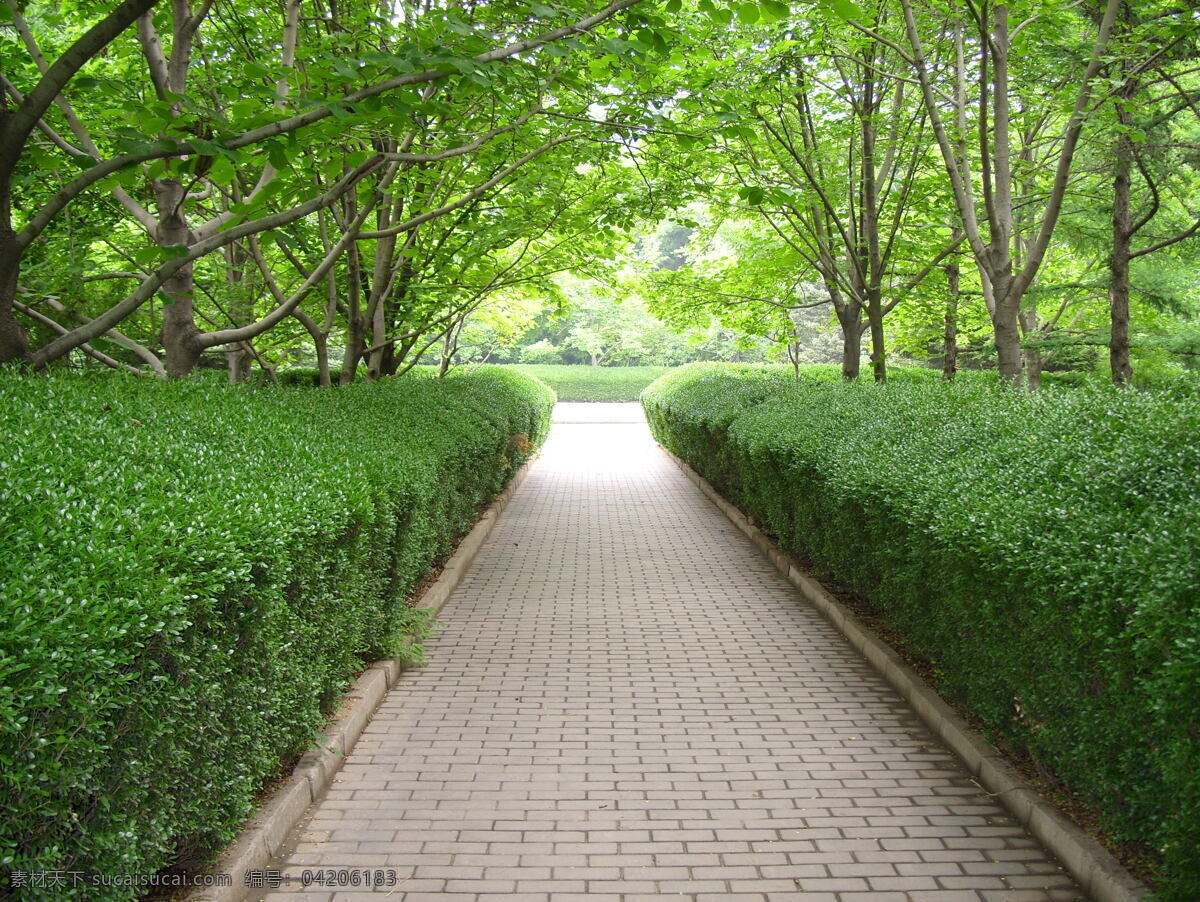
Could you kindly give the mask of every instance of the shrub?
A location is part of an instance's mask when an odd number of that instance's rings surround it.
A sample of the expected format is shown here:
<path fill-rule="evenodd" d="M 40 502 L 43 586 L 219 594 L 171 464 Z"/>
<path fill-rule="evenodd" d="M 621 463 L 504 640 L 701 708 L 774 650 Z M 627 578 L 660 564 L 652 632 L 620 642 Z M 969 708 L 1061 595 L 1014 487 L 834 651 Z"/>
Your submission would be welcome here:
<path fill-rule="evenodd" d="M 562 363 L 562 351 L 547 340 L 542 340 L 520 349 L 519 358 L 524 364 L 539 365 L 553 365 Z"/>
<path fill-rule="evenodd" d="M 110 376 L 39 378 L 0 373 L 0 423 L 9 440 L 0 451 L 0 484 L 4 500 L 0 643 L 0 861 L 7 871 L 73 870 L 99 874 L 152 872 L 179 857 L 208 857 L 235 834 L 262 783 L 310 745 L 326 714 L 362 662 L 401 650 L 413 618 L 405 598 L 546 433 L 553 394 L 543 385 L 518 374 L 489 369 L 451 380 L 399 379 L 330 391 L 240 387 L 208 382 L 163 383 Z M 45 889 L 46 898 L 134 898 L 139 890 Z"/>
<path fill-rule="evenodd" d="M 319 386 L 320 380 L 320 370 L 316 367 L 295 367 L 287 369 L 281 369 L 277 371 L 277 378 L 280 385 L 314 387 Z M 336 386 L 339 371 L 335 370 L 331 373 L 332 381 Z"/>
<path fill-rule="evenodd" d="M 789 549 L 871 600 L 915 651 L 936 660 L 944 693 L 963 700 L 993 731 L 1030 753 L 1104 813 L 1118 838 L 1145 840 L 1162 854 L 1162 899 L 1200 899 L 1200 658 L 1200 445 L 1200 397 L 1189 391 L 1145 393 L 1092 388 L 1019 392 L 977 382 L 954 386 L 897 382 L 887 387 L 810 382 L 793 387 L 746 372 L 688 369 L 650 386 L 643 398 L 655 436 L 733 499 Z"/>

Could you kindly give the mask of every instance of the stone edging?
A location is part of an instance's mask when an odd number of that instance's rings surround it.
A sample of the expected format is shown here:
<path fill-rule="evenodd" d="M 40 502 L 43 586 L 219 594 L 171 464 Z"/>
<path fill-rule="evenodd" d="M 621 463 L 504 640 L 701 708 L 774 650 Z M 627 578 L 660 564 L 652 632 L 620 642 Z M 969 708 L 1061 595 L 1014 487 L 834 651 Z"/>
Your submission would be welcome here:
<path fill-rule="evenodd" d="M 665 451 L 681 470 L 762 552 L 795 587 L 906 700 L 930 730 L 959 758 L 977 782 L 991 795 L 998 798 L 1016 819 L 1048 849 L 1096 902 L 1142 902 L 1150 890 L 1125 869 L 1104 847 L 1030 788 L 1000 752 L 969 726 L 902 658 L 798 566 L 792 558 L 678 456 Z"/>
<path fill-rule="evenodd" d="M 302 820 L 310 805 L 321 798 L 389 689 L 397 682 L 405 666 L 397 660 L 387 659 L 371 663 L 344 695 L 336 718 L 323 731 L 322 746 L 304 753 L 284 785 L 275 790 L 247 822 L 242 831 L 208 872 L 232 877 L 232 886 L 199 888 L 186 895 L 187 902 L 242 902 L 253 890 L 243 884 L 247 872 L 267 869 L 281 850 L 293 828 Z M 503 509 L 524 480 L 537 454 L 521 467 L 444 564 L 441 574 L 424 592 L 416 606 L 437 613 L 459 582 L 491 531 Z"/>

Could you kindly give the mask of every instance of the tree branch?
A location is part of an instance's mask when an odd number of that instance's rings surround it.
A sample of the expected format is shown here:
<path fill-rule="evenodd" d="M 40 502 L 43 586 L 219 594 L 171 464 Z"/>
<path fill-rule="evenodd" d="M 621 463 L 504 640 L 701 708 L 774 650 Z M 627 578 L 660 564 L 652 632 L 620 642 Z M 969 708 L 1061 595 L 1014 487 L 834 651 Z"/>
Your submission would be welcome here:
<path fill-rule="evenodd" d="M 390 237 L 415 228 L 424 223 L 453 211 L 469 203 L 485 193 L 509 175 L 552 148 L 574 139 L 575 136 L 570 135 L 557 138 L 528 153 L 457 200 L 421 214 L 395 226 L 386 229 L 359 233 L 357 240 L 369 240 Z"/>
<path fill-rule="evenodd" d="M 34 369 L 41 369 L 79 345 L 96 337 L 122 321 L 155 294 L 165 281 L 189 263 L 243 237 L 276 228 L 304 217 L 335 202 L 364 176 L 379 166 L 382 161 L 376 156 L 342 178 L 324 193 L 291 209 L 239 224 L 188 248 L 187 253 L 163 264 L 132 293 L 88 324 L 71 331 L 30 355 L 29 362 Z"/>
<path fill-rule="evenodd" d="M 283 300 L 268 314 L 256 322 L 242 327 L 213 331 L 198 336 L 199 345 L 205 349 L 224 344 L 249 341 L 291 315 L 312 289 L 322 281 L 345 251 L 357 237 L 358 230 L 374 208 L 375 204 L 365 204 L 359 214 L 342 236 L 326 254 L 320 264 L 312 270 L 301 285 L 290 296 Z M 394 165 L 376 193 L 377 204 L 397 171 Z M 277 299 L 281 297 L 281 292 L 272 279 L 268 285 Z M 261 261 L 261 253 L 256 253 L 256 260 Z M 252 252 L 258 247 L 256 242 Z"/>
<path fill-rule="evenodd" d="M 102 161 L 65 186 L 32 218 L 17 238 L 18 251 L 27 247 L 58 213 L 84 190 L 104 178 L 128 166 L 166 157 L 195 155 L 197 151 L 189 142 L 172 142 L 140 152 L 121 155 Z M 329 104 L 246 132 L 224 142 L 224 148 L 235 150 L 254 145 L 273 137 L 284 135 L 330 117 L 334 106 L 350 104 L 409 85 L 423 84 L 447 78 L 454 73 L 438 70 L 425 70 L 388 79 L 352 92 Z M 533 38 L 515 42 L 471 57 L 476 64 L 496 62 L 575 34 L 585 33 L 620 12 L 636 5 L 644 0 L 617 0 L 599 12 Z M 153 5 L 158 0 L 126 0 L 119 9 L 132 5 L 138 10 L 108 40 Z M 11 142 L 10 133 L 14 133 L 12 119 L 0 143 L 0 179 L 6 175 L 3 169 L 4 154 Z M 36 115 L 24 132 L 25 138 L 36 122 Z M 65 54 L 54 66 L 58 66 L 67 58 Z M 105 22 L 117 15 L 114 11 Z M 17 147 L 23 144 L 24 136 Z"/>
<path fill-rule="evenodd" d="M 148 348 L 137 342 L 115 329 L 110 329 L 97 337 L 106 338 L 122 346 L 131 351 L 155 370 L 156 374 L 161 378 L 166 378 L 165 368 L 161 359 Z M 78 322 L 87 324 L 92 321 L 80 312 L 68 308 L 59 301 L 53 298 L 46 298 L 45 302 L 53 309 L 68 316 Z M 145 278 L 139 274 L 138 278 Z"/>
<path fill-rule="evenodd" d="M 113 369 L 124 370 L 139 376 L 147 376 L 145 372 L 137 368 L 116 360 L 92 348 L 90 344 L 85 342 L 76 346 L 90 357 Z M 17 301 L 13 301 L 13 307 L 21 313 L 63 335 L 68 334 L 70 330 L 43 314 Z"/>
<path fill-rule="evenodd" d="M 30 134 L 73 76 L 133 22 L 156 4 L 157 0 L 125 0 L 72 44 L 49 68 L 19 107 L 10 114 L 0 135 L 0 182 L 9 178 Z"/>

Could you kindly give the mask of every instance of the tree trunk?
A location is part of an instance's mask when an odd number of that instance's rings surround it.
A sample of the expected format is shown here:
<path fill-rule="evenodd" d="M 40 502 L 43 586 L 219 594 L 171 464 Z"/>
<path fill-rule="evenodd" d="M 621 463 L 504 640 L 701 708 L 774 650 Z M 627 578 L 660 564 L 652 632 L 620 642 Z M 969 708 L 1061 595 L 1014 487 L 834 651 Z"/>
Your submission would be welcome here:
<path fill-rule="evenodd" d="M 190 374 L 200 359 L 202 348 L 198 340 L 200 332 L 194 321 L 194 266 L 190 261 L 163 282 L 161 292 L 168 300 L 164 303 L 161 339 L 165 353 L 168 378 L 180 378 Z M 182 205 L 186 189 L 178 179 L 162 179 L 154 185 L 160 213 L 154 238 L 159 247 L 190 246 L 196 237 L 188 228 L 182 213 Z"/>
<path fill-rule="evenodd" d="M 348 288 L 344 357 L 339 377 L 339 385 L 347 385 L 353 382 L 358 368 L 359 361 L 365 349 L 364 341 L 368 324 L 362 310 L 362 298 L 365 293 L 369 298 L 369 291 L 364 291 L 363 276 L 361 268 L 361 260 L 356 243 L 351 243 L 346 256 Z M 348 222 L 353 220 L 356 213 L 353 192 L 344 202 L 344 210 Z"/>
<path fill-rule="evenodd" d="M 11 175 L 16 161 L 15 157 L 11 162 L 0 160 L 0 364 L 23 360 L 28 354 L 28 340 L 24 329 L 15 316 L 13 305 L 15 300 L 21 255 L 17 247 L 11 212 Z M 7 108 L 7 97 L 0 97 L 0 135 L 4 134 L 12 115 Z"/>
<path fill-rule="evenodd" d="M 376 381 L 382 376 L 387 374 L 384 355 L 386 350 L 392 346 L 384 343 L 387 337 L 387 329 L 384 306 L 384 299 L 380 298 L 375 302 L 371 315 L 371 346 L 375 349 L 368 355 L 367 368 L 367 381 Z M 377 290 L 381 290 L 378 285 L 376 281 Z"/>
<path fill-rule="evenodd" d="M 862 304 L 854 298 L 844 299 L 840 286 L 831 278 L 824 278 L 825 287 L 835 311 L 843 336 L 842 369 L 842 378 L 846 381 L 855 381 L 860 373 L 863 325 L 862 320 Z"/>
<path fill-rule="evenodd" d="M 446 334 L 443 339 L 439 365 L 438 378 L 444 378 L 451 368 L 453 354 L 456 349 L 453 337 L 453 326 Z"/>
<path fill-rule="evenodd" d="M 7 219 L 8 210 L 4 209 L 5 220 L 0 225 L 0 364 L 24 360 L 28 353 L 28 340 L 25 330 L 14 314 L 14 305 L 19 269 L 19 258 L 14 234 Z"/>
<path fill-rule="evenodd" d="M 1023 361 L 1020 344 L 1020 331 L 1015 315 L 1010 315 L 1006 312 L 998 311 L 992 318 L 994 338 L 997 349 L 999 372 L 1002 380 L 1015 384 L 1020 382 Z"/>
<path fill-rule="evenodd" d="M 416 345 L 418 336 L 413 336 L 402 341 L 390 343 L 385 353 L 386 374 L 391 375 L 396 375 Z"/>
<path fill-rule="evenodd" d="M 173 300 L 164 306 L 161 339 L 165 354 L 167 376 L 172 379 L 185 377 L 191 374 L 199 362 L 202 351 L 196 339 L 199 333 L 193 321 L 191 300 L 188 296 L 186 300 Z M 169 280 L 164 285 L 165 290 L 170 288 L 170 282 L 175 280 Z"/>
<path fill-rule="evenodd" d="M 249 259 L 240 242 L 236 242 L 225 249 L 226 265 L 226 280 L 232 295 L 228 308 L 231 327 L 241 327 L 253 322 L 255 317 L 252 300 L 245 295 L 245 268 Z M 251 375 L 254 356 L 248 344 L 238 342 L 228 347 L 225 352 L 229 382 L 236 383 L 247 381 Z"/>
<path fill-rule="evenodd" d="M 883 326 L 883 313 L 880 292 L 879 288 L 873 288 L 868 293 L 867 315 L 871 340 L 871 363 L 873 371 L 874 381 L 879 384 L 887 383 L 887 375 L 885 337 Z"/>
<path fill-rule="evenodd" d="M 317 323 L 314 319 L 302 310 L 296 309 L 292 314 L 305 328 L 313 340 L 318 367 L 320 387 L 327 388 L 331 386 L 331 377 L 329 363 L 327 334 Z"/>
<path fill-rule="evenodd" d="M 944 319 L 944 339 L 943 380 L 953 381 L 957 371 L 958 343 L 958 312 L 960 297 L 960 268 L 956 254 L 945 268 L 948 290 Z M 953 240 L 961 240 L 961 229 L 954 228 Z"/>
<path fill-rule="evenodd" d="M 327 343 L 325 336 L 321 334 L 319 339 L 315 341 L 315 346 L 318 365 L 319 378 L 318 376 L 319 387 L 328 388 L 332 385 Z"/>
<path fill-rule="evenodd" d="M 339 378 L 339 385 L 347 385 L 353 382 L 358 368 L 358 364 L 364 350 L 364 339 L 367 326 L 361 317 L 354 317 L 347 323 L 345 352 Z"/>
<path fill-rule="evenodd" d="M 992 322 L 994 339 L 997 349 L 999 372 L 1002 380 L 1015 384 L 1020 384 L 1022 372 L 1021 334 L 1018 319 L 1020 308 L 1020 297 L 1012 298 L 1013 277 L 1010 259 L 1007 265 L 990 274 L 994 300 L 990 316 Z M 1002 254 L 1007 254 L 1007 244 L 1000 249 Z"/>
<path fill-rule="evenodd" d="M 398 369 L 400 362 L 396 356 L 395 343 L 393 342 L 388 344 L 382 349 L 381 354 L 380 372 L 384 375 L 388 376 L 395 375 Z"/>
<path fill-rule="evenodd" d="M 238 343 L 228 347 L 226 351 L 226 358 L 228 375 L 230 383 L 239 383 L 247 381 L 250 377 L 254 360 L 253 355 L 245 345 Z"/>
<path fill-rule="evenodd" d="M 873 45 L 864 48 L 860 76 L 862 83 L 860 126 L 862 149 L 860 162 L 861 200 L 860 228 L 862 233 L 860 245 L 856 250 L 863 269 L 867 320 L 871 341 L 870 359 L 874 380 L 878 384 L 887 383 L 886 352 L 883 324 L 884 313 L 881 302 L 883 269 L 879 237 L 879 203 L 876 164 L 876 119 L 879 108 L 875 91 L 876 87 L 873 63 Z"/>
<path fill-rule="evenodd" d="M 1025 383 L 1030 390 L 1038 390 L 1041 386 L 1041 377 L 1043 365 L 1043 359 L 1041 351 L 1036 345 L 1030 345 L 1027 341 L 1027 346 L 1022 349 L 1022 358 Z M 1036 310 L 1031 310 L 1022 313 L 1018 319 L 1024 336 L 1036 340 L 1041 334 L 1041 324 Z"/>
<path fill-rule="evenodd" d="M 1110 331 L 1109 354 L 1112 382 L 1118 386 L 1128 385 L 1132 378 L 1129 341 L 1130 256 L 1133 229 L 1130 209 L 1132 161 L 1134 149 L 1128 133 L 1123 132 L 1118 135 L 1115 159 L 1114 194 L 1112 217 L 1112 248 L 1110 256 Z M 1131 117 L 1128 105 L 1129 97 L 1123 96 L 1118 99 L 1118 121 L 1127 126 Z"/>
<path fill-rule="evenodd" d="M 839 311 L 843 335 L 842 370 L 842 378 L 846 381 L 853 381 L 858 378 L 860 371 L 863 329 L 859 317 L 855 316 L 853 321 L 843 319 Z"/>

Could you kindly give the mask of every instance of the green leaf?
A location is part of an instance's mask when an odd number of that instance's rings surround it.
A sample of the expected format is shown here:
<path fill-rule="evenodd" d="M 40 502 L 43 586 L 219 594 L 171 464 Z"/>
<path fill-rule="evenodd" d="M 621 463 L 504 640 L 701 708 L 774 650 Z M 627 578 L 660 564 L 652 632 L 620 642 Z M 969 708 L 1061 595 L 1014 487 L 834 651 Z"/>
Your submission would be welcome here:
<path fill-rule="evenodd" d="M 739 4 L 737 8 L 737 15 L 739 20 L 745 24 L 751 25 L 756 23 L 759 19 L 759 8 L 756 4 L 747 2 Z"/>
<path fill-rule="evenodd" d="M 326 161 L 322 169 L 322 171 L 326 178 L 332 181 L 340 178 L 343 173 L 343 160 L 335 156 Z"/>
<path fill-rule="evenodd" d="M 765 199 L 765 194 L 764 190 L 756 186 L 746 186 L 738 189 L 738 195 L 750 205 L 755 206 L 761 205 Z"/>
<path fill-rule="evenodd" d="M 271 166 L 278 170 L 286 170 L 290 168 L 291 162 L 282 148 L 278 144 L 274 144 L 269 147 L 267 152 L 268 160 Z"/>
<path fill-rule="evenodd" d="M 862 11 L 853 0 L 822 0 L 823 3 L 830 8 L 836 15 L 845 20 L 849 20 L 853 19 L 858 20 L 863 18 Z"/>
<path fill-rule="evenodd" d="M 405 74 L 416 70 L 417 68 L 411 60 L 407 58 L 398 56 L 386 56 L 386 62 L 389 68 L 398 74 Z"/>
<path fill-rule="evenodd" d="M 141 182 L 141 176 L 136 167 L 130 167 L 118 171 L 114 177 L 117 183 L 126 188 L 134 188 Z"/>
<path fill-rule="evenodd" d="M 214 163 L 207 175 L 208 181 L 219 184 L 225 182 L 232 181 L 236 176 L 236 169 L 232 162 L 225 158 L 219 158 Z"/>
<path fill-rule="evenodd" d="M 762 16 L 765 21 L 770 22 L 778 21 L 787 18 L 791 12 L 789 4 L 780 0 L 760 0 L 760 11 Z"/>
<path fill-rule="evenodd" d="M 220 145 L 213 141 L 199 138 L 193 138 L 188 143 L 199 153 L 210 156 L 216 156 L 223 155 L 225 149 Z"/>
<path fill-rule="evenodd" d="M 159 247 L 155 246 L 151 246 L 132 250 L 129 255 L 132 260 L 140 265 L 147 266 L 156 266 L 164 258 Z"/>
<path fill-rule="evenodd" d="M 478 69 L 479 65 L 474 59 L 464 56 L 455 56 L 448 60 L 448 63 L 461 73 L 465 74 L 469 74 L 474 72 Z"/>

